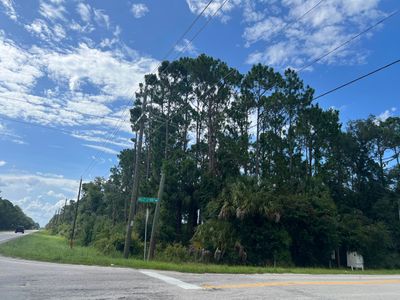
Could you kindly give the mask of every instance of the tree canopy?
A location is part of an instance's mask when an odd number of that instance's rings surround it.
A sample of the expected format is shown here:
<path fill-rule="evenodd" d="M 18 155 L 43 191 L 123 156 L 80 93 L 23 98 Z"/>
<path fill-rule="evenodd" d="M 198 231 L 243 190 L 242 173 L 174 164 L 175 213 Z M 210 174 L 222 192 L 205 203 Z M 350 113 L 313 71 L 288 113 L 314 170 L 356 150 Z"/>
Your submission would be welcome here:
<path fill-rule="evenodd" d="M 139 116 L 145 118 L 144 142 L 140 164 L 140 196 L 156 196 L 162 167 L 166 173 L 166 184 L 161 205 L 161 217 L 159 254 L 173 244 L 179 244 L 191 253 L 215 253 L 215 261 L 230 263 L 271 264 L 310 266 L 328 265 L 333 250 L 342 257 L 347 250 L 355 250 L 363 254 L 367 265 L 373 267 L 400 266 L 400 199 L 399 177 L 400 173 L 400 118 L 396 117 L 380 120 L 373 116 L 341 125 L 338 110 L 321 108 L 313 99 L 314 90 L 303 82 L 295 71 L 287 70 L 282 74 L 265 65 L 255 65 L 244 75 L 222 61 L 205 55 L 194 58 L 183 58 L 172 62 L 164 61 L 157 73 L 146 75 L 131 112 L 132 131 L 137 134 Z M 118 155 L 119 163 L 113 167 L 109 178 L 99 178 L 83 185 L 83 196 L 78 219 L 78 237 L 84 245 L 94 244 L 108 250 L 121 250 L 132 188 L 134 160 L 137 145 L 134 138 L 132 149 L 125 149 Z M 58 232 L 69 232 L 75 203 L 71 203 L 48 223 Z M 135 223 L 133 253 L 141 251 L 139 245 L 143 243 L 145 205 L 139 203 Z M 147 111 L 143 113 L 141 104 L 146 96 Z"/>
<path fill-rule="evenodd" d="M 33 221 L 30 217 L 26 216 L 19 206 L 13 204 L 8 200 L 4 199 L 0 197 L 0 230 L 14 230 L 18 226 L 22 226 L 26 229 L 30 229 L 39 228 L 39 225 Z"/>

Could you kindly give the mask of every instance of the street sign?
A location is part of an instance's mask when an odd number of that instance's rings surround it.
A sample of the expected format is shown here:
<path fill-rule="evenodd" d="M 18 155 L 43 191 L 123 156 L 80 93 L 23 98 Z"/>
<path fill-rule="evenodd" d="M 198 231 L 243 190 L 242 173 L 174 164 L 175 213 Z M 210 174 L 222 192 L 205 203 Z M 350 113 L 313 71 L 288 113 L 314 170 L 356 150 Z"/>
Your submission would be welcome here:
<path fill-rule="evenodd" d="M 139 197 L 138 200 L 138 202 L 145 203 L 157 203 L 159 200 L 159 198 L 142 197 Z"/>

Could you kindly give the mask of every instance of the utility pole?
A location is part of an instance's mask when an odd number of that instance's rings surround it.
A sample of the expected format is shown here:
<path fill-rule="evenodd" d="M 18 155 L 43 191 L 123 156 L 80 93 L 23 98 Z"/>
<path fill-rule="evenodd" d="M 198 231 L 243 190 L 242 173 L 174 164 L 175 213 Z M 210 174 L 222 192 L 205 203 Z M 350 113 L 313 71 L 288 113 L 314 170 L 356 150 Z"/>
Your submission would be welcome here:
<path fill-rule="evenodd" d="M 82 179 L 81 177 L 80 181 L 78 193 L 76 204 L 76 206 L 74 218 L 72 230 L 70 240 L 70 247 L 72 250 L 73 246 L 73 243 L 75 231 L 76 222 L 77 218 L 78 211 L 78 207 L 80 196 L 82 184 Z"/>
<path fill-rule="evenodd" d="M 60 219 L 60 209 L 59 207 L 56 211 L 56 227 L 59 223 Z"/>
<path fill-rule="evenodd" d="M 165 181 L 165 177 L 166 171 L 165 169 L 166 165 L 165 165 L 168 155 L 169 128 L 169 124 L 168 121 L 170 110 L 170 106 L 168 102 L 167 118 L 166 119 L 165 141 L 164 160 L 164 164 L 162 165 L 161 176 L 158 193 L 158 201 L 156 204 L 155 212 L 154 213 L 153 222 L 150 241 L 148 257 L 148 261 L 154 258 L 156 242 L 156 236 L 157 234 L 159 213 Z"/>
<path fill-rule="evenodd" d="M 144 116 L 146 108 L 147 95 L 145 94 L 143 98 L 142 109 L 142 113 L 140 117 L 140 121 L 139 136 L 137 141 L 136 154 L 134 165 L 134 174 L 130 208 L 127 225 L 126 232 L 124 248 L 124 258 L 128 258 L 131 241 L 131 237 L 133 222 L 134 217 L 136 213 L 136 209 L 138 194 L 139 182 L 139 178 L 140 158 L 143 139 L 144 125 L 145 120 Z"/>
<path fill-rule="evenodd" d="M 154 259 L 156 241 L 156 237 L 158 226 L 158 221 L 160 206 L 162 196 L 164 188 L 165 178 L 165 170 L 162 170 L 161 177 L 158 194 L 158 202 L 156 203 L 155 214 L 154 212 L 153 222 L 150 241 L 148 257 L 148 260 Z"/>
<path fill-rule="evenodd" d="M 65 216 L 67 203 L 67 199 L 66 197 L 63 211 L 62 221 L 65 222 Z"/>
<path fill-rule="evenodd" d="M 52 224 L 53 222 L 53 227 L 57 225 L 57 208 L 54 214 L 53 220 Z"/>

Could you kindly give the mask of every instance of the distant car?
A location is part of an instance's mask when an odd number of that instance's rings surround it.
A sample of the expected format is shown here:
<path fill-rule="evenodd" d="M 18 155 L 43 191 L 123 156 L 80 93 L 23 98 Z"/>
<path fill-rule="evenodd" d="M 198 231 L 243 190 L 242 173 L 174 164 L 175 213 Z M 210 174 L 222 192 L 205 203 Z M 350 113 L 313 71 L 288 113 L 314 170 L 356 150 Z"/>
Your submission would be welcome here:
<path fill-rule="evenodd" d="M 22 232 L 20 233 L 24 234 L 24 227 L 20 226 L 19 226 L 15 229 L 15 233 Z"/>

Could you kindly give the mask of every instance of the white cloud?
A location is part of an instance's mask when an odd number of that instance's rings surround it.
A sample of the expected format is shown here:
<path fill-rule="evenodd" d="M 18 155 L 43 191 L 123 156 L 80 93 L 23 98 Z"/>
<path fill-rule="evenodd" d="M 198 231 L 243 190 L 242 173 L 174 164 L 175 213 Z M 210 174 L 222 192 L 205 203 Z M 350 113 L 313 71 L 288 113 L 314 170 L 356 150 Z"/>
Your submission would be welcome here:
<path fill-rule="evenodd" d="M 218 15 L 224 20 L 229 19 L 231 11 L 236 7 L 241 8 L 243 12 L 243 22 L 245 26 L 243 34 L 244 43 L 247 48 L 256 43 L 258 50 L 252 50 L 247 59 L 248 63 L 262 63 L 272 65 L 279 68 L 293 67 L 298 68 L 336 47 L 381 18 L 386 14 L 378 7 L 383 0 L 337 0 L 323 1 L 317 5 L 318 1 L 300 0 L 238 0 L 226 2 L 227 4 Z M 360 64 L 365 62 L 368 51 L 360 47 L 360 38 L 345 48 L 332 54 L 318 63 L 327 64 Z M 207 4 L 208 0 L 186 0 L 191 12 L 198 14 Z M 216 1 L 204 12 L 204 16 L 210 16 L 221 6 L 222 1 Z M 371 37 L 372 33 L 363 36 L 367 38 Z M 305 15 L 312 8 L 314 9 Z"/>
<path fill-rule="evenodd" d="M 191 55 L 196 55 L 198 54 L 197 49 L 193 44 L 193 43 L 186 39 L 182 39 L 184 40 L 179 44 L 175 46 L 175 51 L 182 53 L 187 53 Z"/>
<path fill-rule="evenodd" d="M 281 8 L 276 15 L 271 15 L 248 25 L 245 30 L 243 36 L 247 46 L 257 42 L 262 42 L 266 44 L 265 50 L 252 52 L 247 59 L 248 63 L 260 62 L 282 68 L 290 66 L 296 68 L 300 67 L 341 44 L 382 17 L 383 13 L 378 7 L 381 0 L 338 0 L 324 1 L 308 14 L 299 20 L 302 16 L 316 4 L 306 0 L 286 0 L 281 2 Z M 365 50 L 358 48 L 357 42 L 337 52 L 318 62 L 326 64 L 356 64 L 363 63 L 367 54 Z M 286 11 L 288 13 L 282 16 L 282 11 Z"/>
<path fill-rule="evenodd" d="M 12 41 L 6 40 L 2 31 L 0 31 L 0 92 L 5 91 L 21 91 L 25 92 L 31 89 L 35 84 L 37 79 L 42 76 L 42 72 L 36 63 L 36 59 L 27 51 L 19 47 Z"/>
<path fill-rule="evenodd" d="M 66 37 L 66 32 L 62 25 L 58 24 L 53 25 L 49 26 L 44 20 L 40 19 L 36 19 L 30 24 L 25 25 L 25 29 L 31 33 L 37 36 L 43 40 L 49 42 L 56 41 L 56 42 L 60 41 Z"/>
<path fill-rule="evenodd" d="M 284 21 L 278 17 L 270 17 L 266 19 L 258 22 L 251 26 L 246 27 L 243 35 L 246 40 L 248 46 L 253 43 L 257 41 L 264 40 L 268 40 L 272 36 L 281 28 L 285 25 Z"/>
<path fill-rule="evenodd" d="M 375 122 L 376 124 L 380 124 L 378 123 L 383 122 L 390 117 L 392 117 L 394 112 L 398 109 L 395 107 L 390 108 L 392 109 L 388 109 L 383 112 L 377 116 L 376 115 Z"/>
<path fill-rule="evenodd" d="M 0 140 L 9 141 L 18 144 L 23 145 L 27 143 L 22 139 L 22 137 L 18 135 L 12 130 L 7 127 L 5 123 L 1 123 L 0 121 Z"/>
<path fill-rule="evenodd" d="M 240 4 L 243 0 L 233 0 L 229 1 L 223 0 L 214 0 L 203 13 L 203 16 L 210 17 L 214 15 L 219 18 L 220 18 L 222 22 L 227 22 L 231 17 L 227 14 L 235 7 Z M 207 6 L 210 1 L 208 0 L 185 0 L 188 6 L 190 11 L 194 14 L 198 14 L 202 12 L 205 7 Z"/>
<path fill-rule="evenodd" d="M 99 151 L 109 154 L 115 155 L 119 154 L 119 151 L 114 150 L 110 148 L 102 146 L 89 144 L 83 144 L 83 146 L 98 150 Z"/>
<path fill-rule="evenodd" d="M 94 15 L 94 19 L 99 25 L 106 26 L 108 29 L 110 26 L 110 19 L 108 15 L 103 12 L 105 11 L 97 9 L 93 9 Z"/>
<path fill-rule="evenodd" d="M 121 132 L 108 143 L 121 147 L 126 147 L 129 143 L 125 133 L 132 134 L 129 119 L 129 114 L 126 109 L 127 103 L 131 101 L 139 82 L 143 81 L 143 76 L 152 71 L 159 62 L 149 57 L 143 56 L 121 43 L 122 48 L 117 48 L 103 51 L 83 43 L 75 48 L 71 47 L 66 50 L 55 48 L 33 46 L 29 49 L 20 47 L 13 41 L 5 37 L 4 33 L 0 31 L 0 114 L 8 117 L 58 128 L 73 127 L 74 137 L 97 143 L 102 143 L 114 128 L 118 127 Z M 23 139 L 11 131 L 3 129 L 7 134 L 3 134 L 0 138 L 17 143 L 24 143 Z M 48 87 L 42 91 L 37 91 L 36 83 L 41 77 L 46 78 L 53 87 Z M 88 126 L 96 126 L 99 131 L 89 135 L 85 132 Z M 97 92 L 93 94 L 88 91 L 87 86 Z M 118 35 L 120 30 L 113 33 Z M 106 134 L 100 134 L 100 130 Z"/>
<path fill-rule="evenodd" d="M 5 164 L 6 166 L 6 161 L 2 160 L 0 160 L 0 167 L 4 166 Z"/>
<path fill-rule="evenodd" d="M 134 3 L 136 4 L 132 4 L 131 11 L 134 17 L 137 18 L 141 18 L 146 15 L 149 11 L 148 7 L 145 4 L 141 3 Z"/>
<path fill-rule="evenodd" d="M 88 4 L 86 4 L 81 2 L 77 4 L 76 10 L 80 17 L 86 24 L 86 26 L 83 26 L 77 23 L 74 23 L 72 29 L 83 32 L 87 31 L 91 32 L 94 28 L 92 24 L 91 25 L 92 18 L 98 25 L 103 26 L 110 28 L 110 18 L 104 11 L 99 9 L 93 8 Z"/>
<path fill-rule="evenodd" d="M 0 0 L 0 3 L 4 6 L 5 12 L 9 17 L 11 19 L 15 21 L 17 20 L 17 15 L 16 11 L 14 7 L 13 0 Z"/>
<path fill-rule="evenodd" d="M 39 9 L 39 13 L 44 17 L 52 21 L 61 20 L 65 21 L 67 19 L 65 18 L 66 10 L 65 8 L 62 4 L 61 5 L 62 1 L 51 1 L 50 3 L 43 0 L 41 0 Z"/>
<path fill-rule="evenodd" d="M 143 75 L 151 71 L 156 65 L 156 61 L 150 58 L 138 56 L 135 61 L 129 62 L 117 56 L 112 51 L 102 51 L 92 48 L 85 44 L 81 44 L 74 50 L 63 53 L 57 52 L 47 52 L 42 49 L 38 51 L 41 56 L 43 62 L 51 76 L 58 80 L 69 82 L 72 77 L 81 81 L 86 81 L 100 87 L 105 94 L 117 97 L 132 97 L 132 87 L 143 80 Z"/>
<path fill-rule="evenodd" d="M 265 12 L 258 7 L 256 7 L 257 3 L 256 1 L 250 0 L 245 0 L 243 4 L 244 8 L 243 9 L 243 13 L 244 21 L 247 22 L 256 22 L 262 20 L 265 16 Z M 272 5 L 270 4 L 269 8 Z"/>
<path fill-rule="evenodd" d="M 81 18 L 84 22 L 89 23 L 91 19 L 91 8 L 89 4 L 79 3 L 78 3 L 77 7 L 77 11 Z"/>
<path fill-rule="evenodd" d="M 87 141 L 92 142 L 107 144 L 113 145 L 125 148 L 128 148 L 132 146 L 131 142 L 128 138 L 120 136 L 113 137 L 113 139 L 109 138 L 109 132 L 102 130 L 86 130 L 79 132 L 77 131 L 72 134 L 73 137 Z"/>

